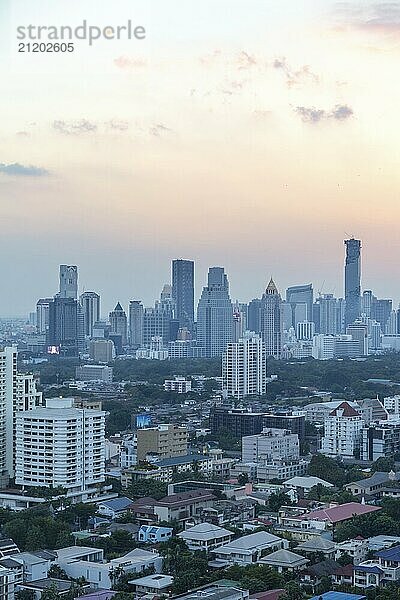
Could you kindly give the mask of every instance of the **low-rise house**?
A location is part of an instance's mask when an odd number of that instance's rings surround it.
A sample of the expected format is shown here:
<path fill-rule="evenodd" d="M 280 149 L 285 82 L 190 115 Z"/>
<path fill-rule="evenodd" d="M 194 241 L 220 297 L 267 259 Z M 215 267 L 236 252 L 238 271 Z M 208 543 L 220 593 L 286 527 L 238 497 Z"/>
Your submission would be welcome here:
<path fill-rule="evenodd" d="M 114 519 L 118 516 L 123 514 L 129 510 L 133 503 L 132 500 L 126 497 L 121 497 L 109 500 L 98 503 L 98 512 L 100 515 Z"/>
<path fill-rule="evenodd" d="M 0 580 L 1 600 L 14 600 L 15 582 L 14 571 L 2 565 L 0 565 Z"/>
<path fill-rule="evenodd" d="M 322 523 L 324 523 L 326 528 L 334 529 L 337 524 L 353 518 L 354 516 L 365 515 L 382 509 L 379 507 L 367 505 L 354 502 L 352 502 L 323 509 L 318 509 L 310 512 L 304 515 L 303 519 L 315 525 Z"/>
<path fill-rule="evenodd" d="M 15 579 L 16 583 L 21 581 L 26 582 L 47 578 L 48 572 L 51 566 L 51 561 L 48 559 L 40 557 L 34 553 L 22 552 L 10 556 L 0 561 L 4 565 L 6 561 L 13 561 L 13 562 L 20 565 L 20 569 L 16 568 L 15 564 L 13 569 L 10 562 L 10 568 L 15 571 Z"/>
<path fill-rule="evenodd" d="M 323 487 L 330 488 L 334 487 L 332 484 L 318 477 L 310 476 L 296 476 L 284 481 L 283 485 L 287 488 L 295 488 L 299 494 L 303 496 L 308 494 L 312 488 L 318 485 L 322 485 Z"/>
<path fill-rule="evenodd" d="M 380 497 L 382 488 L 384 488 L 391 482 L 398 481 L 397 475 L 393 472 L 389 473 L 383 472 L 375 472 L 372 476 L 358 481 L 352 482 L 346 485 L 345 489 L 353 494 L 353 495 L 363 497 Z"/>
<path fill-rule="evenodd" d="M 133 540 L 138 541 L 138 535 L 140 528 L 140 526 L 134 523 L 121 523 L 115 522 L 108 525 L 107 529 L 107 533 L 111 534 L 116 531 L 124 531 L 130 534 Z"/>
<path fill-rule="evenodd" d="M 342 592 L 330 591 L 314 597 L 309 600 L 366 600 L 366 595 L 360 595 Z"/>
<path fill-rule="evenodd" d="M 293 573 L 304 569 L 310 562 L 310 560 L 287 549 L 281 549 L 261 558 L 258 562 L 259 564 L 266 565 L 276 570 L 280 573 L 288 572 Z"/>
<path fill-rule="evenodd" d="M 352 560 L 354 565 L 356 565 L 363 561 L 366 557 L 368 552 L 368 548 L 366 540 L 359 538 L 352 539 L 346 540 L 340 543 L 336 543 L 335 556 L 336 559 L 340 558 L 342 555 L 347 554 Z"/>
<path fill-rule="evenodd" d="M 9 538 L 3 538 L 5 539 L 0 539 L 0 558 L 3 558 L 20 552 L 19 549 L 13 540 Z"/>
<path fill-rule="evenodd" d="M 312 554 L 321 554 L 326 559 L 333 559 L 335 556 L 335 550 L 336 546 L 334 542 L 320 536 L 313 539 L 308 540 L 302 543 L 295 549 L 305 555 Z"/>
<path fill-rule="evenodd" d="M 149 594 L 158 596 L 162 594 L 168 594 L 170 591 L 173 584 L 174 579 L 172 576 L 160 574 L 155 574 L 143 577 L 133 580 L 129 582 L 134 588 L 137 595 L 139 596 Z"/>
<path fill-rule="evenodd" d="M 46 589 L 50 588 L 55 588 L 59 597 L 63 597 L 69 595 L 71 587 L 73 584 L 73 582 L 69 580 L 64 580 L 52 578 L 47 578 L 43 579 L 33 581 L 26 582 L 18 586 L 20 591 L 27 590 L 33 592 L 35 600 L 40 600 L 42 594 Z M 84 587 L 89 588 L 86 584 Z"/>
<path fill-rule="evenodd" d="M 395 536 L 383 535 L 377 535 L 379 536 L 374 536 L 366 539 L 366 543 L 368 550 L 378 551 L 382 550 L 387 549 L 395 545 L 395 544 L 400 545 L 400 537 Z"/>
<path fill-rule="evenodd" d="M 308 565 L 302 572 L 300 582 L 311 585 L 314 589 L 322 582 L 322 578 L 328 577 L 332 580 L 338 570 L 342 566 L 334 560 L 328 559 L 317 563 Z"/>
<path fill-rule="evenodd" d="M 241 537 L 211 551 L 215 555 L 215 560 L 210 563 L 210 566 L 219 567 L 225 565 L 236 564 L 245 566 L 259 561 L 265 553 L 281 549 L 286 549 L 289 545 L 288 540 L 280 538 L 267 532 L 262 531 Z"/>
<path fill-rule="evenodd" d="M 389 582 L 396 583 L 400 583 L 400 546 L 397 546 L 376 552 L 376 559 L 364 561 L 354 567 L 353 585 L 356 587 L 367 588 L 380 586 L 383 582 L 387 583 Z"/>
<path fill-rule="evenodd" d="M 153 524 L 159 521 L 169 522 L 175 520 L 182 523 L 195 517 L 198 517 L 204 508 L 212 508 L 215 498 L 211 490 L 204 488 L 199 489 L 178 494 L 173 494 L 165 497 L 158 501 L 152 498 L 142 498 L 138 501 L 134 502 L 130 510 L 139 522 L 143 524 Z"/>
<path fill-rule="evenodd" d="M 108 562 L 104 562 L 103 555 L 103 550 L 91 549 L 90 550 L 101 552 L 101 558 L 95 555 L 87 552 L 80 557 L 70 549 L 63 549 L 57 551 L 58 555 L 57 564 L 66 572 L 69 577 L 76 579 L 83 577 L 90 584 L 93 589 L 111 589 L 116 573 L 121 571 L 132 573 L 140 573 L 148 569 L 152 569 L 157 572 L 160 572 L 162 567 L 162 558 L 158 553 L 136 548 L 123 556 L 112 560 Z"/>
<path fill-rule="evenodd" d="M 174 597 L 174 600 L 199 600 L 200 597 L 203 600 L 248 600 L 250 591 L 241 589 L 232 585 L 219 585 L 217 581 L 215 584 L 208 585 Z"/>
<path fill-rule="evenodd" d="M 156 526 L 142 525 L 139 530 L 138 535 L 138 540 L 139 542 L 155 544 L 156 543 L 168 541 L 172 536 L 173 532 L 173 528 L 167 527 L 160 527 Z"/>
<path fill-rule="evenodd" d="M 193 551 L 199 550 L 203 550 L 207 552 L 231 542 L 234 535 L 231 531 L 210 523 L 204 522 L 196 525 L 178 534 L 178 536 L 185 541 L 189 549 Z"/>

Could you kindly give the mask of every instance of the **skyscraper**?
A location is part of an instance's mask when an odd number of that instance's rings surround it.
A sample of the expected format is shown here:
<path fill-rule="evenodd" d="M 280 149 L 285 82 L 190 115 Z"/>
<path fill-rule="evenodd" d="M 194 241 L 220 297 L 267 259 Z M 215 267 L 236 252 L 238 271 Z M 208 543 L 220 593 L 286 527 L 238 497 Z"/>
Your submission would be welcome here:
<path fill-rule="evenodd" d="M 127 317 L 125 312 L 120 303 L 118 302 L 113 311 L 109 312 L 110 328 L 110 335 L 116 335 L 121 336 L 121 343 L 123 347 L 127 344 Z"/>
<path fill-rule="evenodd" d="M 307 284 L 303 285 L 293 286 L 286 289 L 286 302 L 290 304 L 292 315 L 292 325 L 296 330 L 296 327 L 299 322 L 312 321 L 313 315 L 313 289 L 312 284 Z"/>
<path fill-rule="evenodd" d="M 344 241 L 346 247 L 345 270 L 345 299 L 346 303 L 345 312 L 345 324 L 346 326 L 353 323 L 361 315 L 361 241 L 353 238 Z"/>
<path fill-rule="evenodd" d="M 71 297 L 65 297 L 55 296 L 49 305 L 49 325 L 47 342 L 49 346 L 58 347 L 60 355 L 69 356 L 77 356 L 79 343 L 78 340 L 79 335 L 78 312 L 78 302 Z"/>
<path fill-rule="evenodd" d="M 60 265 L 59 272 L 59 296 L 62 298 L 71 298 L 76 300 L 78 296 L 78 270 L 77 266 L 73 265 Z"/>
<path fill-rule="evenodd" d="M 38 334 L 46 334 L 48 330 L 49 320 L 49 305 L 53 298 L 42 298 L 37 301 L 36 308 L 36 329 Z"/>
<path fill-rule="evenodd" d="M 85 336 L 92 337 L 93 326 L 96 322 L 100 320 L 100 296 L 94 292 L 88 291 L 81 294 L 80 299 L 80 303 L 82 308 L 84 321 L 84 330 Z"/>
<path fill-rule="evenodd" d="M 216 357 L 221 356 L 226 349 L 228 343 L 232 341 L 233 337 L 233 310 L 231 300 L 229 294 L 229 285 L 227 277 L 222 267 L 210 267 L 208 274 L 208 279 L 207 286 L 203 288 L 202 294 L 198 304 L 197 319 L 197 340 L 200 346 L 204 347 L 206 357 Z"/>
<path fill-rule="evenodd" d="M 129 345 L 135 348 L 140 348 L 143 343 L 143 316 L 144 310 L 142 302 L 137 300 L 132 300 L 129 304 Z"/>
<path fill-rule="evenodd" d="M 260 336 L 252 332 L 247 331 L 239 341 L 229 343 L 226 351 L 223 355 L 222 365 L 223 385 L 223 390 L 226 396 L 238 399 L 242 399 L 247 396 L 256 395 L 262 395 L 266 393 L 266 360 L 265 345 Z"/>
<path fill-rule="evenodd" d="M 261 302 L 261 328 L 262 338 L 265 344 L 267 357 L 272 356 L 279 360 L 282 356 L 282 352 L 283 346 L 282 342 L 283 332 L 282 305 L 282 300 L 274 281 L 271 279 L 263 295 Z"/>
<path fill-rule="evenodd" d="M 175 301 L 176 307 L 176 312 L 175 317 L 178 319 L 180 328 L 185 327 L 192 332 L 194 323 L 194 261 L 188 260 L 177 259 L 172 261 L 172 296 Z"/>

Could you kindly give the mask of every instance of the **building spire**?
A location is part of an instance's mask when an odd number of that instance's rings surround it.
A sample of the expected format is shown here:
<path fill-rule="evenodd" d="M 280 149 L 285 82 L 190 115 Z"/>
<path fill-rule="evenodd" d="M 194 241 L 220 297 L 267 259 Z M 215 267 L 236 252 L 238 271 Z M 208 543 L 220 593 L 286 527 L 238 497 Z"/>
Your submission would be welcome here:
<path fill-rule="evenodd" d="M 274 295 L 278 294 L 278 290 L 274 282 L 272 277 L 271 277 L 265 292 L 268 295 Z"/>

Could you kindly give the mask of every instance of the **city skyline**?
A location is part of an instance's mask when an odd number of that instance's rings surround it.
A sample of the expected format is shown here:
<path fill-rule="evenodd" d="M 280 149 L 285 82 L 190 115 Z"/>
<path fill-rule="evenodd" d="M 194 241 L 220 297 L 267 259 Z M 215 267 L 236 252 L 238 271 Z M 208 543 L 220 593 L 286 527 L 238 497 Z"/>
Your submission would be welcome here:
<path fill-rule="evenodd" d="M 400 242 L 394 233 L 398 214 L 398 148 L 396 130 L 400 84 L 393 76 L 398 64 L 399 12 L 394 4 L 353 1 L 344 5 L 322 0 L 309 0 L 301 4 L 254 0 L 251 11 L 242 0 L 229 1 L 230 20 L 224 18 L 227 2 L 167 2 L 134 3 L 121 0 L 116 7 L 84 0 L 73 20 L 65 4 L 43 1 L 39 7 L 23 0 L 2 2 L 4 32 L 0 53 L 14 67 L 2 83 L 0 107 L 6 116 L 0 139 L 0 187 L 2 224 L 0 277 L 9 292 L 0 298 L 0 315 L 24 314 L 32 307 L 25 288 L 35 297 L 53 293 L 55 268 L 62 263 L 80 265 L 82 290 L 98 289 L 104 299 L 104 308 L 111 308 L 117 291 L 122 303 L 140 293 L 147 305 L 158 293 L 159 282 L 169 277 L 169 260 L 176 257 L 193 258 L 197 264 L 197 296 L 210 265 L 223 265 L 231 280 L 232 298 L 256 297 L 272 274 L 281 289 L 305 281 L 341 295 L 342 271 L 339 256 L 341 240 L 351 234 L 365 241 L 364 287 L 372 287 L 380 297 L 400 298 L 397 265 Z M 79 43 L 75 53 L 55 56 L 17 53 L 13 33 L 19 24 L 79 24 L 83 18 L 98 24 L 125 23 L 128 16 L 148 28 L 145 41 L 100 41 L 91 47 Z"/>

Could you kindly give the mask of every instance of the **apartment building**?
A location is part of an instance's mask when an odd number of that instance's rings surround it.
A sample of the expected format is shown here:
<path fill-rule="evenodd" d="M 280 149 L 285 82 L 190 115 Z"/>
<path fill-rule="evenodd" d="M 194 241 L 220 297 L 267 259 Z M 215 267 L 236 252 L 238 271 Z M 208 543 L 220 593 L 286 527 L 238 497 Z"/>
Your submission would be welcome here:
<path fill-rule="evenodd" d="M 154 427 L 141 429 L 137 429 L 137 458 L 138 462 L 145 462 L 147 455 L 155 455 L 162 459 L 171 458 L 187 454 L 188 444 L 188 433 L 186 427 L 173 424 L 161 424 Z"/>
<path fill-rule="evenodd" d="M 105 412 L 96 410 L 73 408 L 73 398 L 47 400 L 46 406 L 16 414 L 16 484 L 25 487 L 49 486 L 66 488 L 70 494 L 80 492 L 105 481 Z"/>

